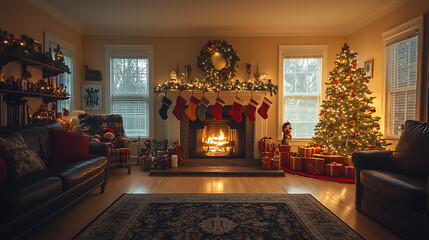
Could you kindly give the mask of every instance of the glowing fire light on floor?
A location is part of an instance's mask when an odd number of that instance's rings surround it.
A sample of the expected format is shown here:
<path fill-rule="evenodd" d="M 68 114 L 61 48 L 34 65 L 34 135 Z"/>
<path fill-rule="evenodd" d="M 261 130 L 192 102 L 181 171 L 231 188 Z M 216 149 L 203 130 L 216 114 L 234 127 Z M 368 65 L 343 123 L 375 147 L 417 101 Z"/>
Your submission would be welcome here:
<path fill-rule="evenodd" d="M 218 136 L 215 136 L 214 134 L 205 141 L 205 144 L 208 148 L 208 152 L 227 152 L 229 149 L 229 141 L 227 137 L 226 138 L 222 131 L 221 129 L 220 132 Z"/>

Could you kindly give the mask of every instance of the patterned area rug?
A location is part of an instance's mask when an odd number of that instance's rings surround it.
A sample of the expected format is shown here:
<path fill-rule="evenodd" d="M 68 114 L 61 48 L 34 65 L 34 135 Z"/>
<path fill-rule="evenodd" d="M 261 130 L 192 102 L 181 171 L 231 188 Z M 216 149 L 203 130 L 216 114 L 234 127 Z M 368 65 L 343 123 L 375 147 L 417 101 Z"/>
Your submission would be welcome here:
<path fill-rule="evenodd" d="M 309 194 L 124 194 L 76 236 L 74 239 L 209 239 L 340 239 L 364 239 Z"/>

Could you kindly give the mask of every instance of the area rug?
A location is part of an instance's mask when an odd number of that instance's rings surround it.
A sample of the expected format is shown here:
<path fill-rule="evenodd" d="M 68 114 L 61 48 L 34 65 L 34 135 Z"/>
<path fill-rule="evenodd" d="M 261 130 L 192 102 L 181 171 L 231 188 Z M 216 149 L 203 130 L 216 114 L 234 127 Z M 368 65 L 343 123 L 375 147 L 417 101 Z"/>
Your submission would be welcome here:
<path fill-rule="evenodd" d="M 211 239 L 342 239 L 364 239 L 349 227 L 325 207 L 309 194 L 124 194 L 77 235 L 74 239 Z"/>
<path fill-rule="evenodd" d="M 355 183 L 355 179 L 350 178 L 336 177 L 324 176 L 318 175 L 314 175 L 302 172 L 294 171 L 284 167 L 281 168 L 281 169 L 286 172 L 302 176 L 308 177 L 325 180 L 340 182 L 347 183 Z"/>

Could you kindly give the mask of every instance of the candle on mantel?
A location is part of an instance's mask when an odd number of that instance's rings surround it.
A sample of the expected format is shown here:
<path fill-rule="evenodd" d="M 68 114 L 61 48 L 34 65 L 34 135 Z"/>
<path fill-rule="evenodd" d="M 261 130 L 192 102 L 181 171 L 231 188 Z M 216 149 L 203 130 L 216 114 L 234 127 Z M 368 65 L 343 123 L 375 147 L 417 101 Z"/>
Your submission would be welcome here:
<path fill-rule="evenodd" d="M 176 155 L 172 155 L 171 160 L 171 167 L 178 167 L 178 156 Z"/>

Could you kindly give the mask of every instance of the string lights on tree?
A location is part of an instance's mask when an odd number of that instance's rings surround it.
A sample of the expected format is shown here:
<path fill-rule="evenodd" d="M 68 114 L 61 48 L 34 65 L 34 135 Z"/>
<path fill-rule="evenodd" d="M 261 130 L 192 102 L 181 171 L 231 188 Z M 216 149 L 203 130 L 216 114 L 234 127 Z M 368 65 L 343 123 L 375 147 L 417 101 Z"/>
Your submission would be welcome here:
<path fill-rule="evenodd" d="M 351 155 L 352 152 L 366 150 L 382 150 L 388 145 L 380 132 L 379 117 L 372 116 L 377 110 L 372 106 L 374 97 L 370 96 L 372 92 L 368 88 L 369 80 L 364 77 L 364 72 L 362 68 L 357 68 L 357 53 L 350 52 L 349 47 L 346 43 L 339 54 L 337 54 L 334 70 L 330 72 L 329 82 L 327 83 L 326 98 L 323 102 L 319 116 L 319 122 L 316 126 L 316 132 L 313 138 L 314 143 L 321 146 L 324 151 L 331 152 L 342 155 Z"/>

